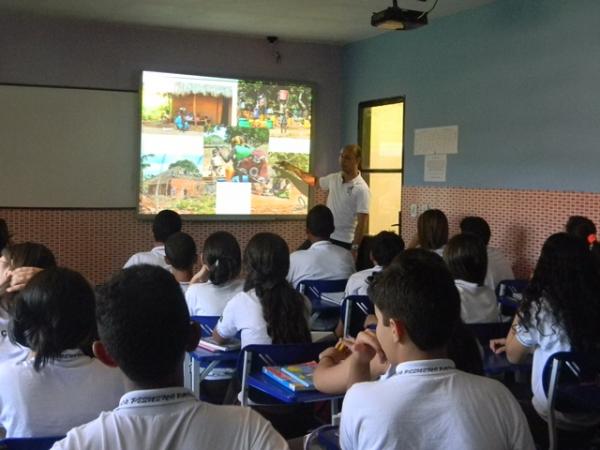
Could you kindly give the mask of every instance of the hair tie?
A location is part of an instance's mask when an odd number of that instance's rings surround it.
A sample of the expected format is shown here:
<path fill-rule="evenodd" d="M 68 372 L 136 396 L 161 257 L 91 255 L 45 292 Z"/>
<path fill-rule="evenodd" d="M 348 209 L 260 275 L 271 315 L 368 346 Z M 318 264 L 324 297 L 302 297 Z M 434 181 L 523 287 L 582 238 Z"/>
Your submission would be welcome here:
<path fill-rule="evenodd" d="M 595 234 L 592 233 L 587 236 L 587 241 L 589 245 L 592 245 L 596 243 L 597 242 L 597 238 Z"/>

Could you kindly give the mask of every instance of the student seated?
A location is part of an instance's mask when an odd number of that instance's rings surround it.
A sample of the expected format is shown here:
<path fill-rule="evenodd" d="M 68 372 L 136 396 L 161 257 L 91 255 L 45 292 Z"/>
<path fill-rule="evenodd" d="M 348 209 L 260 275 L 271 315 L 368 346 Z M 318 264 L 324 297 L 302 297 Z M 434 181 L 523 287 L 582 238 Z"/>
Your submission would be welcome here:
<path fill-rule="evenodd" d="M 22 267 L 26 267 L 43 269 L 56 266 L 54 255 L 48 248 L 41 244 L 27 242 L 7 246 L 0 253 L 0 363 L 8 360 L 17 361 L 23 360 L 29 354 L 29 349 L 20 345 L 10 341 L 8 328 L 10 313 L 15 293 L 6 292 L 10 286 L 12 279 L 12 271 Z"/>
<path fill-rule="evenodd" d="M 14 297 L 9 327 L 11 340 L 31 349 L 31 354 L 26 360 L 15 362 L 11 361 L 0 364 L 0 424 L 7 429 L 7 437 L 27 437 L 63 435 L 71 428 L 91 420 L 101 412 L 115 407 L 124 391 L 124 378 L 119 370 L 107 367 L 90 356 L 92 343 L 96 335 L 94 310 L 95 300 L 91 285 L 78 273 L 65 268 L 49 268 L 34 276 L 25 288 Z"/>
<path fill-rule="evenodd" d="M 171 270 L 175 278 L 179 283 L 182 290 L 185 294 L 190 284 L 193 274 L 193 268 L 197 261 L 197 252 L 196 245 L 192 237 L 186 233 L 182 232 L 176 232 L 170 236 L 165 243 L 165 262 L 171 266 Z"/>
<path fill-rule="evenodd" d="M 462 219 L 460 224 L 461 233 L 471 233 L 477 235 L 483 242 L 486 247 L 488 264 L 484 284 L 495 291 L 496 288 L 500 281 L 514 279 L 514 274 L 510 263 L 499 249 L 489 246 L 489 242 L 491 237 L 491 231 L 488 223 L 483 218 L 475 216 L 469 216 Z"/>
<path fill-rule="evenodd" d="M 593 262 L 593 257 L 581 239 L 564 233 L 558 233 L 549 237 L 544 244 L 532 277 L 524 293 L 523 300 L 507 338 L 492 341 L 491 346 L 497 353 L 505 351 L 510 362 L 517 363 L 522 361 L 533 352 L 532 385 L 533 396 L 532 404 L 537 414 L 527 414 L 537 442 L 543 443 L 547 435 L 547 426 L 540 418 L 546 419 L 548 414 L 548 401 L 542 385 L 542 371 L 549 357 L 554 353 L 564 351 L 576 351 L 585 352 L 597 350 L 600 344 L 600 278 Z M 574 432 L 600 424 L 600 416 L 596 414 L 564 414 L 557 411 L 556 416 L 560 441 L 561 433 L 566 440 L 577 437 L 560 431 L 567 430 Z"/>
<path fill-rule="evenodd" d="M 444 250 L 444 257 L 447 265 L 453 277 L 461 299 L 461 318 L 466 323 L 481 323 L 498 322 L 500 313 L 496 296 L 493 290 L 483 284 L 487 269 L 487 252 L 482 240 L 473 234 L 466 233 L 457 235 L 450 239 Z"/>
<path fill-rule="evenodd" d="M 371 243 L 370 259 L 375 265 L 374 267 L 362 270 L 351 275 L 347 283 L 345 291 L 345 296 L 354 295 L 367 295 L 367 290 L 369 285 L 368 281 L 373 274 L 379 272 L 390 264 L 396 255 L 403 251 L 405 246 L 404 242 L 400 236 L 395 233 L 387 231 L 382 231 L 372 238 Z"/>
<path fill-rule="evenodd" d="M 178 284 L 171 274 L 154 266 L 142 265 L 120 271 L 102 288 L 97 301 L 97 321 L 100 340 L 94 343 L 94 353 L 108 366 L 121 368 L 127 378 L 128 391 L 121 399 L 117 408 L 109 412 L 104 412 L 96 419 L 69 432 L 65 439 L 55 444 L 53 449 L 126 449 L 204 449 L 208 450 L 231 449 L 286 449 L 287 445 L 266 420 L 248 408 L 219 406 L 197 401 L 192 392 L 182 387 L 184 353 L 195 349 L 199 338 L 199 327 L 190 321 L 184 297 Z"/>
<path fill-rule="evenodd" d="M 182 227 L 181 217 L 175 211 L 169 210 L 162 210 L 155 216 L 152 227 L 153 234 L 155 245 L 150 251 L 137 253 L 130 257 L 123 267 L 126 268 L 138 264 L 148 264 L 160 266 L 170 271 L 170 267 L 165 260 L 165 251 L 164 244 L 170 235 L 180 231 Z"/>
<path fill-rule="evenodd" d="M 239 244 L 233 235 L 223 230 L 212 234 L 205 240 L 201 256 L 202 267 L 199 273 L 195 275 L 186 293 L 186 301 L 191 316 L 221 316 L 226 305 L 233 296 L 242 291 L 244 281 L 239 278 L 241 267 L 241 252 Z"/>
<path fill-rule="evenodd" d="M 309 212 L 306 219 L 306 229 L 307 239 L 311 244 L 307 250 L 297 250 L 290 255 L 290 267 L 287 279 L 295 289 L 302 280 L 346 280 L 355 270 L 354 262 L 351 252 L 342 247 L 335 245 L 330 241 L 330 237 L 334 230 L 334 219 L 331 211 L 326 205 L 316 205 Z"/>
<path fill-rule="evenodd" d="M 290 263 L 289 250 L 285 241 L 278 235 L 271 233 L 259 233 L 252 237 L 245 249 L 244 262 L 247 275 L 243 291 L 232 298 L 226 305 L 222 316 L 214 330 L 213 337 L 218 342 L 225 342 L 241 331 L 241 343 L 242 347 L 252 344 L 268 344 L 305 343 L 312 342 L 308 325 L 309 307 L 307 299 L 293 288 L 286 279 Z"/>
<path fill-rule="evenodd" d="M 452 278 L 440 257 L 429 252 L 417 249 L 404 252 L 398 256 L 397 263 L 384 271 L 373 286 L 372 297 L 375 304 L 378 321 L 376 332 L 361 332 L 351 347 L 351 376 L 356 382 L 346 394 L 341 415 L 340 436 L 341 445 L 345 450 L 360 449 L 518 449 L 535 449 L 523 412 L 511 393 L 498 381 L 466 373 L 456 369 L 453 361 L 447 358 L 447 345 L 460 320 L 460 300 Z M 388 361 L 391 368 L 378 381 L 369 381 L 371 361 Z"/>
<path fill-rule="evenodd" d="M 448 221 L 446 216 L 440 209 L 430 209 L 425 211 L 418 217 L 417 224 L 417 233 L 409 243 L 408 248 L 420 248 L 435 252 L 442 257 L 443 249 L 448 240 Z"/>

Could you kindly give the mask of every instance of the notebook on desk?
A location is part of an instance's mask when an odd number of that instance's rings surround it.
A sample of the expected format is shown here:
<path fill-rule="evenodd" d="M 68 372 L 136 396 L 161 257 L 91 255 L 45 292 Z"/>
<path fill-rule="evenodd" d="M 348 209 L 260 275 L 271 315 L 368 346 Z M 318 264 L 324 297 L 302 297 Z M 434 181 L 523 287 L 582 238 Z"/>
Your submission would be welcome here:
<path fill-rule="evenodd" d="M 204 349 L 215 352 L 218 351 L 235 351 L 241 349 L 241 342 L 237 338 L 222 344 L 218 344 L 212 337 L 204 337 L 199 341 L 198 346 Z"/>
<path fill-rule="evenodd" d="M 316 390 L 313 381 L 313 374 L 317 364 L 315 361 L 306 363 L 286 366 L 263 366 L 262 371 L 267 376 L 283 386 L 293 391 L 307 391 Z"/>

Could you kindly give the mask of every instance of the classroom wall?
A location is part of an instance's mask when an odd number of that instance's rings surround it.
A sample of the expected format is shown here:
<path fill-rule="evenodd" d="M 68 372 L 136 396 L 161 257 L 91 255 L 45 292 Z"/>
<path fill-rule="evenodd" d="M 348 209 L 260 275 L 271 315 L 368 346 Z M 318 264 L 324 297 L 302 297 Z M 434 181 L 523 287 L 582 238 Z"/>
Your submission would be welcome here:
<path fill-rule="evenodd" d="M 392 33 L 346 46 L 343 57 L 344 88 L 343 103 L 344 140 L 350 141 L 356 138 L 357 111 L 359 101 L 403 95 L 406 99 L 405 132 L 405 186 L 403 190 L 403 233 L 406 238 L 415 230 L 416 219 L 408 214 L 408 205 L 413 204 L 437 207 L 447 212 L 451 223 L 457 225 L 463 214 L 481 214 L 491 222 L 494 243 L 504 246 L 520 276 L 527 275 L 533 266 L 544 238 L 552 232 L 561 230 L 569 213 L 584 214 L 597 221 L 600 184 L 597 169 L 600 165 L 600 92 L 597 88 L 597 76 L 600 71 L 600 40 L 596 22 L 600 14 L 600 3 L 592 0 L 569 2 L 558 0 L 502 0 L 479 8 L 434 20 L 422 30 Z M 459 154 L 448 156 L 447 183 L 427 183 L 423 181 L 423 156 L 412 155 L 414 128 L 459 125 Z"/>
<path fill-rule="evenodd" d="M 283 55 L 280 65 L 275 62 L 274 50 L 266 40 L 195 32 L 57 19 L 3 13 L 0 17 L 0 83 L 82 87 L 122 90 L 138 90 L 141 69 L 214 75 L 308 81 L 317 87 L 315 123 L 316 134 L 314 170 L 319 176 L 337 168 L 337 154 L 340 147 L 341 111 L 341 48 L 337 46 L 286 42 L 279 42 L 278 51 Z M 35 240 L 48 244 L 56 253 L 61 264 L 79 268 L 95 283 L 101 282 L 114 270 L 121 266 L 132 252 L 149 248 L 151 244 L 150 223 L 137 220 L 134 209 L 72 210 L 2 208 L 0 216 L 7 220 L 17 240 Z M 191 232 L 200 244 L 207 234 L 217 229 L 235 231 L 243 243 L 257 231 L 273 231 L 282 234 L 293 248 L 304 238 L 304 225 L 302 221 L 288 222 L 233 222 L 186 223 L 184 229 Z M 2 186 L 2 189 L 26 189 L 26 186 Z M 3 144 L 0 138 L 0 164 Z"/>

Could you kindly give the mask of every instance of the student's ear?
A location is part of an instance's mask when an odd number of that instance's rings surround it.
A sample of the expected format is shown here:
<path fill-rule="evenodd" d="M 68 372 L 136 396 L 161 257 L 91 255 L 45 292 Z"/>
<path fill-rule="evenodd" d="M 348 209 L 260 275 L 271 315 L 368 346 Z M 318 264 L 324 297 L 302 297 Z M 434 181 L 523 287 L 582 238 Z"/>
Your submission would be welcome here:
<path fill-rule="evenodd" d="M 92 346 L 92 350 L 96 358 L 109 367 L 118 367 L 118 365 L 110 355 L 101 341 L 94 341 Z"/>
<path fill-rule="evenodd" d="M 395 319 L 389 318 L 389 322 L 391 329 L 394 343 L 399 343 L 404 341 L 407 337 L 406 330 L 404 323 Z"/>
<path fill-rule="evenodd" d="M 197 349 L 198 343 L 200 339 L 201 333 L 200 327 L 198 323 L 194 321 L 190 321 L 189 328 L 189 339 L 187 344 L 186 351 L 191 352 Z"/>

